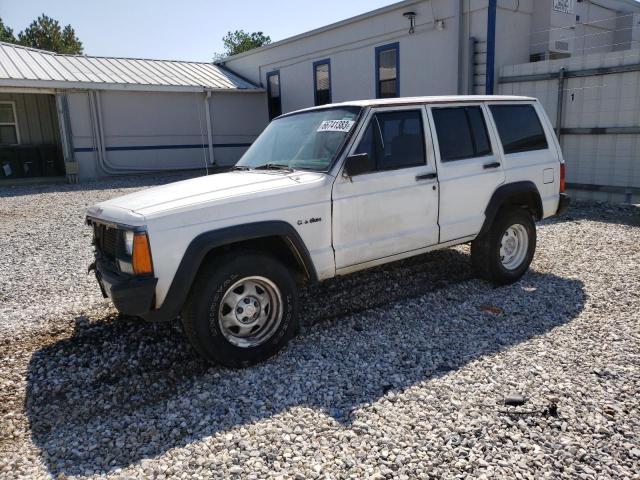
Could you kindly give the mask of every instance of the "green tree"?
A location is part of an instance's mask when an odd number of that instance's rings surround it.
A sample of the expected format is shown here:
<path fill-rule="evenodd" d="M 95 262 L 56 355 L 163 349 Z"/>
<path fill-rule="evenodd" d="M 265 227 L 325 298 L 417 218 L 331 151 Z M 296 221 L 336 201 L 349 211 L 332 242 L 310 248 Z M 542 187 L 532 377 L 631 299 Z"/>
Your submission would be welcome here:
<path fill-rule="evenodd" d="M 7 26 L 5 26 L 1 18 L 0 19 L 0 41 L 10 43 L 16 43 L 16 39 L 13 33 L 13 30 Z"/>
<path fill-rule="evenodd" d="M 271 38 L 263 34 L 263 32 L 258 32 L 248 33 L 242 30 L 237 30 L 234 32 L 229 31 L 223 38 L 223 43 L 225 47 L 225 52 L 213 54 L 216 60 L 229 56 L 234 55 L 254 49 L 271 43 Z"/>
<path fill-rule="evenodd" d="M 65 54 L 79 54 L 83 53 L 83 49 L 82 44 L 77 37 L 73 28 L 69 24 L 62 30 L 58 21 L 43 14 L 23 31 L 18 34 L 18 43 L 24 46 Z"/>

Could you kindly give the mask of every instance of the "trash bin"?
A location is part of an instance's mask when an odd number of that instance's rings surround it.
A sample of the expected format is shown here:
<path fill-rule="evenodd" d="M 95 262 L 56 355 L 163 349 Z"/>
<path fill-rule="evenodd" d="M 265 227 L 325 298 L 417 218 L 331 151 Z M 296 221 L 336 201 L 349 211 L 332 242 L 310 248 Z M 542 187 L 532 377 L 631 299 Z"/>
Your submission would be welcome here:
<path fill-rule="evenodd" d="M 48 146 L 43 146 L 39 147 L 39 151 L 42 164 L 42 174 L 45 176 L 60 176 L 64 175 L 64 164 L 60 150 L 58 146 L 52 145 Z"/>
<path fill-rule="evenodd" d="M 18 178 L 22 175 L 22 170 L 18 160 L 18 153 L 15 149 L 11 148 L 12 149 L 0 149 L 0 179 L 5 179 Z"/>
<path fill-rule="evenodd" d="M 29 178 L 38 177 L 42 176 L 43 174 L 42 162 L 40 154 L 37 148 L 33 147 L 20 149 L 19 161 L 22 172 L 22 176 Z"/>

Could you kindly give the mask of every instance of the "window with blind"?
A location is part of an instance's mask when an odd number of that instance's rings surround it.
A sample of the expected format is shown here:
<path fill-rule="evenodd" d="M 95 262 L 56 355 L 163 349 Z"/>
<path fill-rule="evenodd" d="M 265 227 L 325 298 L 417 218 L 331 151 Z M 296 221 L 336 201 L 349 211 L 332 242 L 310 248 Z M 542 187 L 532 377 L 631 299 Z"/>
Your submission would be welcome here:
<path fill-rule="evenodd" d="M 399 85 L 399 43 L 376 47 L 376 98 L 395 98 L 400 96 Z"/>
<path fill-rule="evenodd" d="M 314 62 L 313 66 L 314 78 L 314 95 L 315 105 L 318 106 L 328 104 L 332 102 L 331 87 L 331 75 L 330 60 L 321 60 L 323 61 Z"/>
<path fill-rule="evenodd" d="M 15 145 L 19 144 L 19 137 L 17 121 L 14 102 L 0 102 L 0 145 Z"/>

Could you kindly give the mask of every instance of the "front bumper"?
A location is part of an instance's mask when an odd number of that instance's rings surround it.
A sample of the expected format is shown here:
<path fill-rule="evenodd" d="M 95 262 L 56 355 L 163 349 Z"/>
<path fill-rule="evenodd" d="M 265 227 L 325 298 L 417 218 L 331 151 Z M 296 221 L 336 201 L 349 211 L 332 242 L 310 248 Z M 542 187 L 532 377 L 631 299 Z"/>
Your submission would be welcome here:
<path fill-rule="evenodd" d="M 151 277 L 137 277 L 125 274 L 113 272 L 107 268 L 98 260 L 95 265 L 95 274 L 104 296 L 110 298 L 119 312 L 128 315 L 141 316 L 150 312 L 153 308 L 155 293 L 155 289 L 158 279 Z"/>
<path fill-rule="evenodd" d="M 570 204 L 570 197 L 565 193 L 560 193 L 560 195 L 558 207 L 556 214 L 557 215 L 559 215 L 565 212 L 568 208 Z"/>

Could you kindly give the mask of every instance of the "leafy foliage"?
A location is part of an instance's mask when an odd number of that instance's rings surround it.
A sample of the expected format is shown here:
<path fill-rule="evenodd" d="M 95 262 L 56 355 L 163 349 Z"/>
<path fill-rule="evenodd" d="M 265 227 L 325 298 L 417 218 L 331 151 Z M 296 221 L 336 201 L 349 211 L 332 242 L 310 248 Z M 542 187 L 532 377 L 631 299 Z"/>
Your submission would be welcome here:
<path fill-rule="evenodd" d="M 0 19 L 0 41 L 5 42 L 12 43 L 16 43 L 16 39 L 13 33 L 13 30 L 7 26 L 5 26 L 1 18 Z"/>
<path fill-rule="evenodd" d="M 0 40 L 34 48 L 65 54 L 83 54 L 83 47 L 81 42 L 76 35 L 74 29 L 69 25 L 62 28 L 57 20 L 43 14 L 35 20 L 23 31 L 19 33 L 17 39 L 13 34 L 12 29 L 5 27 L 0 18 Z"/>
<path fill-rule="evenodd" d="M 217 60 L 229 56 L 245 52 L 271 43 L 271 38 L 262 32 L 258 32 L 248 33 L 242 30 L 237 30 L 234 32 L 229 31 L 223 38 L 223 43 L 225 47 L 225 53 L 216 53 L 213 57 Z"/>

